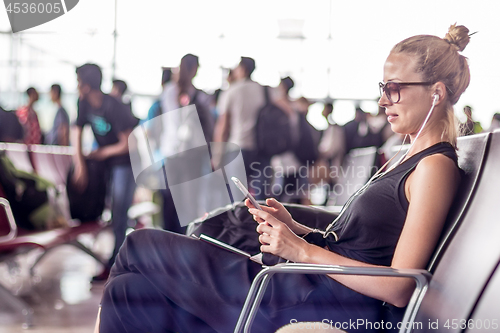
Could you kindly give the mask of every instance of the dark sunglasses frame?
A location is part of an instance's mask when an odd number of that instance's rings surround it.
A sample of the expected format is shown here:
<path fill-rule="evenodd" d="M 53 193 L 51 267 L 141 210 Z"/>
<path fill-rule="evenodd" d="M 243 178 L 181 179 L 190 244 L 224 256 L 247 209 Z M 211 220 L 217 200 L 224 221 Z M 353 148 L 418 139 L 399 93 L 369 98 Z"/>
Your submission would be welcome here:
<path fill-rule="evenodd" d="M 385 92 L 386 96 L 389 100 L 390 102 L 394 104 L 399 102 L 400 100 L 400 94 L 401 86 L 422 85 L 431 85 L 434 83 L 430 82 L 398 82 L 390 81 L 386 83 L 380 82 L 379 83 L 380 97 Z M 397 100 L 393 101 L 391 97 L 391 91 L 393 92 L 397 92 L 398 96 Z"/>

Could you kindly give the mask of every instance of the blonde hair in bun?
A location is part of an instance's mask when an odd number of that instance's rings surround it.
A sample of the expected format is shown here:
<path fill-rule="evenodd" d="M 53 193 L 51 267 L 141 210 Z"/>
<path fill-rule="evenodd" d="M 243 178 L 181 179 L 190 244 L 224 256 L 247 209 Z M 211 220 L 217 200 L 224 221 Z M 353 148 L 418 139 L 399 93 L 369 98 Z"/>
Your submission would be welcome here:
<path fill-rule="evenodd" d="M 456 26 L 456 23 L 449 27 L 448 33 L 445 35 L 444 40 L 448 41 L 448 43 L 456 47 L 458 52 L 462 52 L 468 44 L 470 40 L 469 31 L 464 25 Z"/>
<path fill-rule="evenodd" d="M 469 85 L 470 79 L 470 74 L 467 59 L 456 51 L 463 51 L 469 42 L 469 30 L 464 26 L 459 26 L 453 24 L 444 38 L 428 35 L 419 35 L 408 38 L 395 45 L 390 53 L 404 53 L 416 58 L 416 72 L 422 74 L 423 80 L 434 83 L 441 82 L 446 86 L 447 95 L 446 100 L 447 105 L 446 110 L 447 114 L 444 118 L 443 140 L 446 140 L 456 147 L 456 140 L 458 132 L 458 122 L 454 114 L 453 105 L 457 103 L 461 95 Z"/>

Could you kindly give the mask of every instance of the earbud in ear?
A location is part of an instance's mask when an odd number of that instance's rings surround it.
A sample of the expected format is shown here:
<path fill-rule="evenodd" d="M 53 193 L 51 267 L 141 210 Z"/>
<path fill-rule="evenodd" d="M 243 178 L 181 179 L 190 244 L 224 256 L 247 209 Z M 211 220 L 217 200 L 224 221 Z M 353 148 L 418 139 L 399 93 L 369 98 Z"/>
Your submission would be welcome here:
<path fill-rule="evenodd" d="M 436 92 L 433 96 L 433 100 L 435 104 L 439 99 L 439 96 Z"/>

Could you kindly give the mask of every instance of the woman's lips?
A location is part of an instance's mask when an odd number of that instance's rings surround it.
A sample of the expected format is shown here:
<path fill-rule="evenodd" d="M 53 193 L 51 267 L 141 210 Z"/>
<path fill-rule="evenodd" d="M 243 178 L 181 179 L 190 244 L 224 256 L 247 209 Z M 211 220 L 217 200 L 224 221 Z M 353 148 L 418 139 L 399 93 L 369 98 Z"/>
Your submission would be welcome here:
<path fill-rule="evenodd" d="M 392 122 L 399 116 L 396 114 L 387 114 L 387 118 L 388 122 Z"/>

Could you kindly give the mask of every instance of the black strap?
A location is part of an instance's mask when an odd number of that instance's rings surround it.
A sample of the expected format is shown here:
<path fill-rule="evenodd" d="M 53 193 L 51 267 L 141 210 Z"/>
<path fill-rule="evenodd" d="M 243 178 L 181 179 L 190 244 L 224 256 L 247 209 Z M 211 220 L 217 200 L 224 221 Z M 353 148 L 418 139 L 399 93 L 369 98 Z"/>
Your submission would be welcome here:
<path fill-rule="evenodd" d="M 156 100 L 157 104 L 157 114 L 156 116 L 162 115 L 163 113 L 162 102 L 160 98 Z"/>
<path fill-rule="evenodd" d="M 199 90 L 195 88 L 195 91 L 193 96 L 191 100 L 191 104 L 195 104 L 197 102 L 195 102 L 197 98 Z"/>
<path fill-rule="evenodd" d="M 270 103 L 269 93 L 268 88 L 267 86 L 262 87 L 264 88 L 265 99 L 266 105 Z"/>

